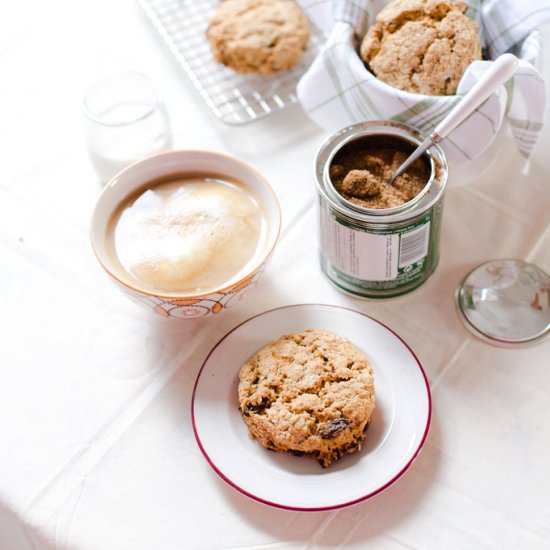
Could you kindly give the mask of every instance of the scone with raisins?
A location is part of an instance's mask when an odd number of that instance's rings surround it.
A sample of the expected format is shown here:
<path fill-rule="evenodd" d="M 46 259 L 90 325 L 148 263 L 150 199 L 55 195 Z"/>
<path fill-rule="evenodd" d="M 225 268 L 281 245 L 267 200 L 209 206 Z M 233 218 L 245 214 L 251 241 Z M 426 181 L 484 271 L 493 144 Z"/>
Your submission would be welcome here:
<path fill-rule="evenodd" d="M 373 371 L 368 359 L 349 341 L 326 330 L 317 329 L 283 336 L 265 346 L 240 369 L 238 393 L 240 410 L 244 420 L 248 426 L 251 438 L 256 439 L 266 448 L 276 451 L 285 451 L 295 455 L 310 455 L 316 458 L 323 467 L 329 466 L 331 462 L 345 455 L 361 449 L 375 405 Z"/>

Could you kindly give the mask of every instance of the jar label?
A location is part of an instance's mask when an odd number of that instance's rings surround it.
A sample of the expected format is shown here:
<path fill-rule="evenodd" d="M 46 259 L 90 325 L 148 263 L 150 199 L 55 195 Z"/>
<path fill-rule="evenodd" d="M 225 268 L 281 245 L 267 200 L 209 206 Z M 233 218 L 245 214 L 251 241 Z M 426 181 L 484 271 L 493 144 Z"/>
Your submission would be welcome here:
<path fill-rule="evenodd" d="M 431 218 L 429 214 L 399 229 L 389 227 L 373 230 L 361 228 L 339 217 L 328 209 L 321 207 L 321 249 L 327 261 L 350 283 L 361 286 L 389 288 L 408 283 L 422 275 L 429 251 Z"/>

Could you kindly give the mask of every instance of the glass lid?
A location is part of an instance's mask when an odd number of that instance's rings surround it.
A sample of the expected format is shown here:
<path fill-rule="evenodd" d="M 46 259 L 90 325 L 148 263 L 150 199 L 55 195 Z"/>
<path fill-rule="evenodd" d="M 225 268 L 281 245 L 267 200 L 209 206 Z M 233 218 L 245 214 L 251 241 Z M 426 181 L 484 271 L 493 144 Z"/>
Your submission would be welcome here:
<path fill-rule="evenodd" d="M 550 334 L 550 276 L 537 266 L 520 260 L 505 259 L 489 261 L 477 267 L 466 276 L 456 293 L 456 304 L 458 313 L 465 325 L 473 334 L 487 342 L 499 346 L 508 347 L 538 343 Z"/>

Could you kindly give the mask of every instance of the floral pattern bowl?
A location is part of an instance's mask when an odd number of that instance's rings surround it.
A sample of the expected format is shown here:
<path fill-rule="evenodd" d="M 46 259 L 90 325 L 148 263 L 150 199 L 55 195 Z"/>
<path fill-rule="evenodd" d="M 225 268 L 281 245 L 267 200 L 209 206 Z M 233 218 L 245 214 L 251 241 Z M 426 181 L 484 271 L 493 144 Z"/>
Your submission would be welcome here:
<path fill-rule="evenodd" d="M 106 186 L 97 201 L 92 217 L 90 233 L 91 244 L 97 259 L 112 280 L 127 296 L 158 314 L 166 317 L 189 318 L 198 318 L 219 313 L 225 309 L 238 303 L 248 291 L 256 285 L 265 267 L 272 255 L 280 233 L 281 215 L 279 202 L 271 186 L 255 169 L 238 159 L 218 152 L 191 150 L 180 150 L 154 155 L 130 165 L 115 176 Z M 239 181 L 252 192 L 263 204 L 267 213 L 269 233 L 265 246 L 257 262 L 238 278 L 208 292 L 199 294 L 166 295 L 133 285 L 121 279 L 112 268 L 106 245 L 106 236 L 109 220 L 119 204 L 127 197 L 151 181 L 168 176 L 197 173 L 219 174 Z"/>

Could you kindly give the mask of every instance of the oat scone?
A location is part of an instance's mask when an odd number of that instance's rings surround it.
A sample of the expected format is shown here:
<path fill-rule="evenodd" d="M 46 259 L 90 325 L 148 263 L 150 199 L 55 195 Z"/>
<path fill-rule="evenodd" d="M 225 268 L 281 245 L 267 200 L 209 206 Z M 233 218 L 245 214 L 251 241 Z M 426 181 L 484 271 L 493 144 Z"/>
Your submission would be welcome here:
<path fill-rule="evenodd" d="M 360 52 L 362 58 L 379 79 L 401 90 L 428 95 L 455 95 L 459 83 L 467 67 L 475 60 L 481 59 L 482 52 L 477 23 L 466 15 L 467 5 L 460 1 L 444 0 L 393 0 L 378 14 L 375 24 L 370 27 L 362 42 Z"/>
<path fill-rule="evenodd" d="M 371 366 L 365 356 L 349 341 L 326 330 L 316 329 L 283 336 L 265 346 L 240 369 L 238 386 L 239 407 L 252 439 L 257 439 L 266 448 L 277 451 L 286 451 L 296 455 L 308 454 L 315 457 L 323 467 L 329 466 L 331 462 L 345 455 L 361 449 L 375 404 L 373 374 Z"/>
<path fill-rule="evenodd" d="M 262 75 L 271 75 L 280 71 L 287 70 L 297 65 L 307 45 L 309 37 L 309 21 L 301 9 L 293 0 L 224 0 L 219 6 L 211 19 L 206 33 L 211 45 L 215 60 L 240 73 L 254 73 Z"/>

